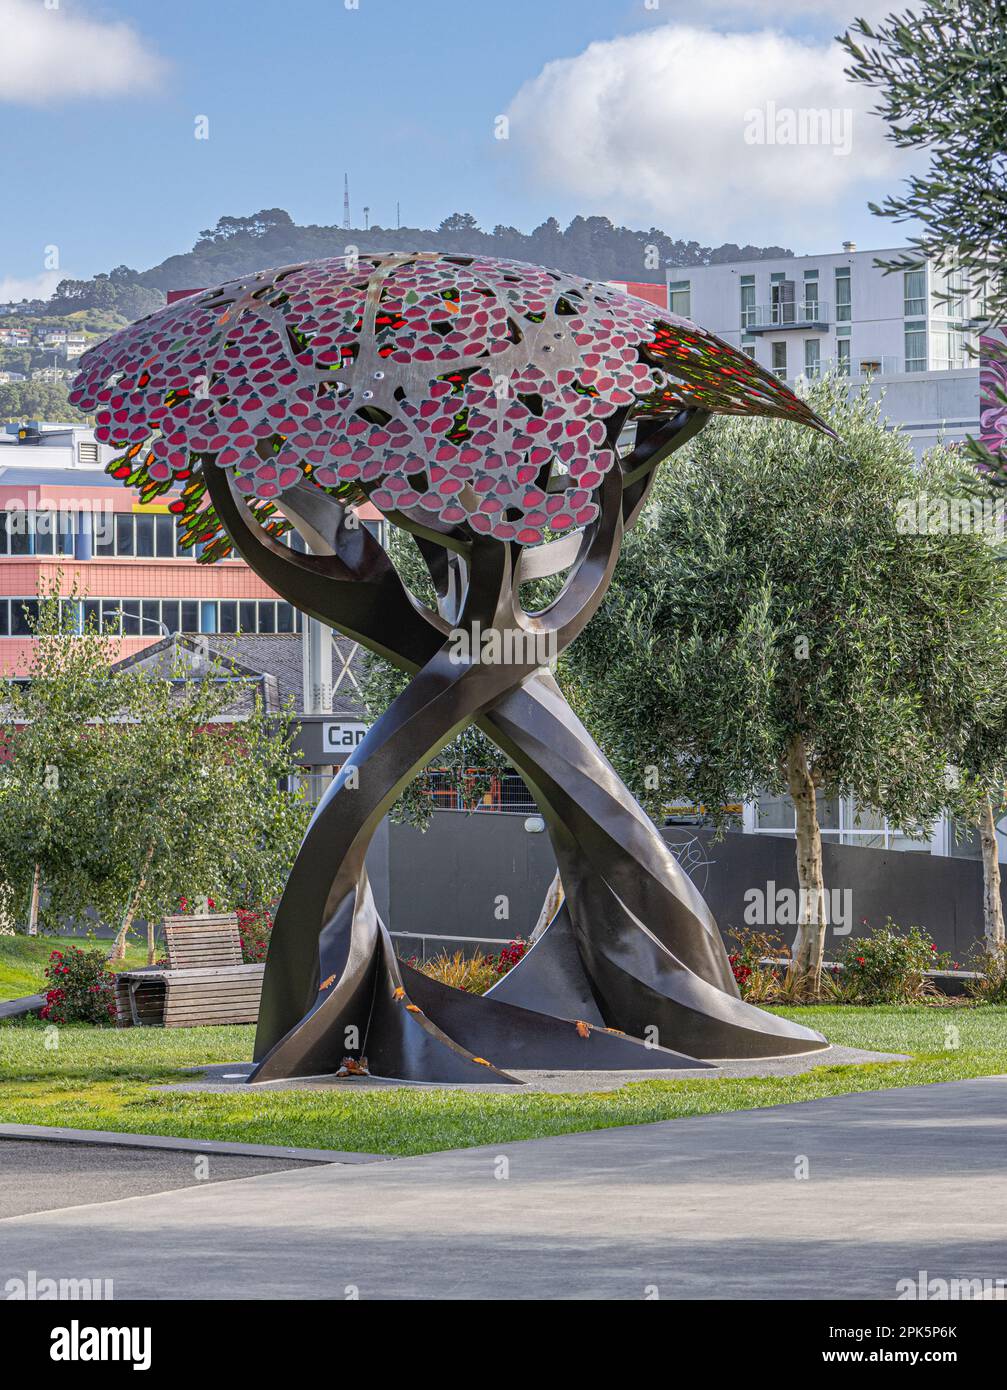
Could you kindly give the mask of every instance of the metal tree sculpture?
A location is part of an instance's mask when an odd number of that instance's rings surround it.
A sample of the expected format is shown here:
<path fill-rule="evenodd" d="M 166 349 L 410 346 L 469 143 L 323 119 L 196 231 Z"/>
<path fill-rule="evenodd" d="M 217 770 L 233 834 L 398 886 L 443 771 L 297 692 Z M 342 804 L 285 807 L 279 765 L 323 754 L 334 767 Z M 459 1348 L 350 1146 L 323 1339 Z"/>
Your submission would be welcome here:
<path fill-rule="evenodd" d="M 109 470 L 148 501 L 183 487 L 170 509 L 207 561 L 236 551 L 286 600 L 412 673 L 412 679 L 372 728 L 318 804 L 277 911 L 264 981 L 254 1080 L 335 1072 L 345 1055 L 367 1057 L 373 1074 L 429 1081 L 514 1080 L 506 1069 L 704 1066 L 712 1059 L 801 1053 L 826 1045 L 818 1034 L 741 1001 L 715 922 L 674 855 L 570 709 L 542 658 L 557 655 L 588 622 L 607 590 L 624 533 L 640 515 L 659 463 L 718 413 L 770 415 L 824 429 L 812 411 L 757 365 L 696 325 L 605 286 L 555 271 L 492 259 L 421 253 L 328 260 L 266 272 L 193 296 L 121 332 L 84 356 L 72 400 L 96 415 L 98 437 L 125 450 Z M 546 818 L 566 894 L 564 905 L 523 960 L 482 999 L 440 985 L 399 961 L 375 908 L 363 863 L 370 838 L 403 787 L 469 722 L 476 722 L 517 767 Z M 409 593 L 385 550 L 351 510 L 366 499 L 415 537 L 437 592 L 436 612 Z M 539 612 L 524 608 L 520 587 L 535 578 L 564 574 L 559 594 Z M 311 549 L 301 555 L 280 540 L 293 524 Z M 635 442 L 620 453 L 619 438 L 635 421 Z"/>

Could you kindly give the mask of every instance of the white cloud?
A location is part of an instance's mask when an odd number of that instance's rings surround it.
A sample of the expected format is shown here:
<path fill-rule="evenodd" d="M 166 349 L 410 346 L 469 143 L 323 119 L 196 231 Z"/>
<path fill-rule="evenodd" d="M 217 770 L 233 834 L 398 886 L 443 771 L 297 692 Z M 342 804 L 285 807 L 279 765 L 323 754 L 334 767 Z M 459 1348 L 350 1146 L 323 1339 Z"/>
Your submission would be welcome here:
<path fill-rule="evenodd" d="M 845 207 L 862 206 L 865 186 L 880 178 L 894 184 L 905 168 L 904 158 L 884 139 L 884 125 L 868 112 L 875 96 L 845 79 L 843 54 L 836 43 L 804 40 L 772 31 L 721 34 L 686 26 L 669 25 L 594 44 L 579 55 L 549 63 L 517 93 L 509 109 L 511 147 L 541 185 L 576 200 L 581 208 L 631 222 L 652 218 L 669 230 L 718 241 L 822 242 L 841 233 Z M 776 124 L 777 143 L 748 143 L 754 132 L 753 111 L 785 123 L 788 111 L 810 123 L 814 143 L 782 143 L 789 132 Z M 825 129 L 806 113 L 830 112 Z"/>
<path fill-rule="evenodd" d="M 67 0 L 51 9 L 38 0 L 0 0 L 0 32 L 3 36 L 3 71 L 0 80 L 0 101 L 41 106 L 76 98 L 113 96 L 146 87 L 163 71 L 164 63 L 126 23 L 95 20 L 69 7 Z"/>
<path fill-rule="evenodd" d="M 67 277 L 67 271 L 45 271 L 34 277 L 24 278 L 6 276 L 0 278 L 0 303 L 19 302 L 23 299 L 49 299 L 60 280 Z"/>

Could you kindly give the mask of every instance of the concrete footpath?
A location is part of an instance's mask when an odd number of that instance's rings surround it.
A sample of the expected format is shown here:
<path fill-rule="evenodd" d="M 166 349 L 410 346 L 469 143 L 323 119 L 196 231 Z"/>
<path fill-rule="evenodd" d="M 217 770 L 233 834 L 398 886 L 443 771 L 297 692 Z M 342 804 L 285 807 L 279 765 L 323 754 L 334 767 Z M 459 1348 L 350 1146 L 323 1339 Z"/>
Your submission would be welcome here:
<path fill-rule="evenodd" d="M 82 1204 L 0 1220 L 0 1282 L 27 1276 L 112 1278 L 116 1298 L 204 1298 L 545 1299 L 737 1298 L 894 1299 L 901 1281 L 926 1277 L 1007 1279 L 1007 1202 L 1002 1195 L 1007 1136 L 1007 1076 L 908 1089 L 881 1091 L 764 1110 L 673 1121 L 383 1162 L 276 1167 L 244 1178 L 209 1159 L 211 1178 L 166 1192 L 122 1199 L 85 1192 Z"/>

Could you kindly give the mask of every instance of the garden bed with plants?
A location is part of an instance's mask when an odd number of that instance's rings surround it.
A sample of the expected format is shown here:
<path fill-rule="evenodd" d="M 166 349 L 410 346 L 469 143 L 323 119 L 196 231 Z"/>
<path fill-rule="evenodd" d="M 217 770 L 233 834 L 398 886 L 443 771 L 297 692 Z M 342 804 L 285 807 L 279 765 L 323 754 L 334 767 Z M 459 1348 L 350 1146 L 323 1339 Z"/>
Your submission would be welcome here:
<path fill-rule="evenodd" d="M 1007 951 L 1003 944 L 977 944 L 966 968 L 939 949 L 928 934 L 915 926 L 903 930 L 890 920 L 870 935 L 849 940 L 838 960 L 823 962 L 819 981 L 799 977 L 780 936 L 747 928 L 731 933 L 736 946 L 728 958 L 742 997 L 755 1004 L 871 1004 L 979 1002 L 1007 1004 Z"/>

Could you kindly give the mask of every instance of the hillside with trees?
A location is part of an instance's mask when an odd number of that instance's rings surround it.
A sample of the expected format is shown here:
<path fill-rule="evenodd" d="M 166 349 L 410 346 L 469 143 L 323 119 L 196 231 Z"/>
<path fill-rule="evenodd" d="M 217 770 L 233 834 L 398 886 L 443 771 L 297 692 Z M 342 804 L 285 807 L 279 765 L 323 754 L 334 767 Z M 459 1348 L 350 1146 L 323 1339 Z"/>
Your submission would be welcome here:
<path fill-rule="evenodd" d="M 211 285 L 261 268 L 344 254 L 348 245 L 363 251 L 392 250 L 435 250 L 476 253 L 554 266 L 589 278 L 661 283 L 666 265 L 705 265 L 741 259 L 789 256 L 793 253 L 781 247 L 740 246 L 728 242 L 714 249 L 673 238 L 659 228 L 641 231 L 613 225 L 607 217 L 575 217 L 564 230 L 555 218 L 549 218 L 527 234 L 512 226 L 498 224 L 489 232 L 480 227 L 472 213 L 451 213 L 436 229 L 371 227 L 346 229 L 338 225 L 297 225 L 285 210 L 273 207 L 245 217 L 222 216 L 214 228 L 202 231 L 191 252 L 177 255 L 136 276 L 137 283 L 151 290 L 163 291 Z"/>
<path fill-rule="evenodd" d="M 60 328 L 84 334 L 88 347 L 127 324 L 164 306 L 167 291 L 211 286 L 268 267 L 346 254 L 348 246 L 363 252 L 429 250 L 475 253 L 558 267 L 592 279 L 662 283 L 666 266 L 708 265 L 743 259 L 777 258 L 794 254 L 785 248 L 726 243 L 714 248 L 673 238 L 657 227 L 644 231 L 614 225 L 608 218 L 575 216 L 565 229 L 552 217 L 526 233 L 513 226 L 499 224 L 487 232 L 470 213 L 454 212 L 434 228 L 344 228 L 339 225 L 297 225 L 285 210 L 272 207 L 247 216 L 222 216 L 214 227 L 201 231 L 191 251 L 172 256 L 143 272 L 123 264 L 88 279 L 62 279 L 48 300 L 26 300 L 8 307 L 0 325 L 18 324 L 30 331 L 30 341 L 0 348 L 0 422 L 39 418 L 79 421 L 85 418 L 69 404 L 68 391 L 76 366 L 65 354 L 59 363 L 45 344 L 47 331 Z"/>

